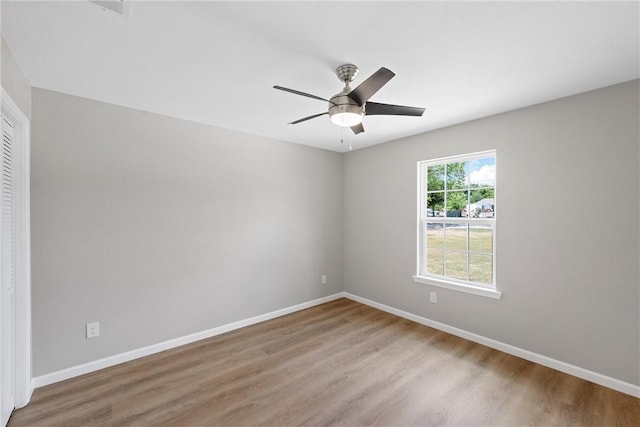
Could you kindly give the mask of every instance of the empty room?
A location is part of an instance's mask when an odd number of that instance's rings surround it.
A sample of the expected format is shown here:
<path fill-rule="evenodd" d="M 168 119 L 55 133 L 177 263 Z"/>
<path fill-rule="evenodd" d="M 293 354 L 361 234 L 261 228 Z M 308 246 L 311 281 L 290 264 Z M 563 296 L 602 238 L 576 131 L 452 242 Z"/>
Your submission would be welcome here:
<path fill-rule="evenodd" d="M 637 426 L 640 422 L 640 1 L 150 1 L 134 0 L 0 1 L 3 148 L 0 166 L 0 426 L 516 426 Z"/>

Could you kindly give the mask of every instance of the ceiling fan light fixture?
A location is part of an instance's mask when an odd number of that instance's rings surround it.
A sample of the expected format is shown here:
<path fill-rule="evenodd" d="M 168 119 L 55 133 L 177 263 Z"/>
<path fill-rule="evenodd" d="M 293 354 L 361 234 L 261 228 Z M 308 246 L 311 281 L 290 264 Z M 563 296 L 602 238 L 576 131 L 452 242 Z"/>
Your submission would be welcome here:
<path fill-rule="evenodd" d="M 332 98 L 334 105 L 330 105 L 329 114 L 332 122 L 337 125 L 343 127 L 351 127 L 362 122 L 364 114 L 364 107 L 357 105 L 346 96 L 340 93 Z"/>
<path fill-rule="evenodd" d="M 351 127 L 358 124 L 362 122 L 363 118 L 362 114 L 355 113 L 351 112 L 340 112 L 342 113 L 337 113 L 331 116 L 331 121 L 335 124 L 342 127 Z"/>

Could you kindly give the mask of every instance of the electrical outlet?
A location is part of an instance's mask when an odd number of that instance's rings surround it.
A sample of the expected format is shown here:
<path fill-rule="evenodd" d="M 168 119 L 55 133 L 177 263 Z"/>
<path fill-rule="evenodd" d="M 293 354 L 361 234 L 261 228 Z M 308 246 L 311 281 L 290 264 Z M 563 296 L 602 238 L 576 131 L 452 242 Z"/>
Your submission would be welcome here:
<path fill-rule="evenodd" d="M 433 303 L 437 303 L 437 293 L 433 291 L 431 292 L 430 293 L 430 301 Z"/>
<path fill-rule="evenodd" d="M 323 274 L 321 277 L 321 283 L 324 285 L 328 284 L 327 283 L 327 278 L 326 274 Z"/>
<path fill-rule="evenodd" d="M 91 323 L 87 323 L 86 326 L 86 337 L 87 339 L 97 337 L 99 336 L 99 322 L 95 322 Z"/>

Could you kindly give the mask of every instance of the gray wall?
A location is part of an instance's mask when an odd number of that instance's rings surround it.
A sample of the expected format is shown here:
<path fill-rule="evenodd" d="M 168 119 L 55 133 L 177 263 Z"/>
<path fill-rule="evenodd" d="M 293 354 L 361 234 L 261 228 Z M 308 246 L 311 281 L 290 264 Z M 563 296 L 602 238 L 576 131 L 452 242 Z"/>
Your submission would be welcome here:
<path fill-rule="evenodd" d="M 1 82 L 2 86 L 17 105 L 28 118 L 31 116 L 31 86 L 27 79 L 16 62 L 14 57 L 3 36 L 1 38 Z"/>
<path fill-rule="evenodd" d="M 34 376 L 43 374 L 242 319 L 344 290 L 367 298 L 635 384 L 640 384 L 639 278 L 639 81 L 635 81 L 360 150 L 345 155 L 261 138 L 38 89 L 33 89 L 32 148 L 32 228 Z M 498 176 L 497 283 L 504 296 L 499 301 L 415 283 L 416 161 L 497 148 Z M 101 321 L 101 337 L 84 340 L 84 323 Z M 438 291 L 438 304 L 428 303 L 428 291 Z M 320 285 L 320 274 L 327 273 L 329 285 Z"/>
<path fill-rule="evenodd" d="M 639 254 L 639 89 L 638 80 L 356 151 L 344 156 L 343 238 L 345 291 L 634 384 L 640 384 L 639 364 Z M 505 293 L 500 301 L 414 283 L 411 277 L 416 271 L 416 161 L 485 150 L 497 148 L 497 287 Z M 428 292 L 438 292 L 438 304 L 429 303 Z"/>
<path fill-rule="evenodd" d="M 33 368 L 36 376 L 265 313 L 342 291 L 342 156 L 337 153 L 276 141 L 34 88 L 32 103 L 32 220 Z M 88 340 L 84 338 L 84 324 L 99 320 L 102 336 Z M 321 285 L 321 273 L 328 275 L 328 285 Z"/>

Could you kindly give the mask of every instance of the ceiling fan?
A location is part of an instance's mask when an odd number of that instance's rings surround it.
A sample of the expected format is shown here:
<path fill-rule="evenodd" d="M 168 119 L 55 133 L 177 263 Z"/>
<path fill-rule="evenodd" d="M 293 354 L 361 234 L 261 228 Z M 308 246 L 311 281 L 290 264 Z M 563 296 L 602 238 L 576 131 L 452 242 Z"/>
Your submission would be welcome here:
<path fill-rule="evenodd" d="M 328 114 L 334 124 L 344 127 L 350 127 L 356 135 L 365 131 L 362 122 L 364 116 L 379 115 L 423 116 L 424 108 L 369 102 L 368 100 L 392 78 L 396 75 L 387 68 L 382 67 L 354 89 L 350 88 L 349 83 L 353 81 L 359 71 L 358 67 L 352 64 L 343 64 L 336 69 L 337 77 L 346 85 L 343 90 L 328 100 L 318 96 L 280 86 L 272 86 L 276 89 L 319 100 L 329 102 L 328 111 L 299 119 L 288 124 L 296 124 Z"/>

